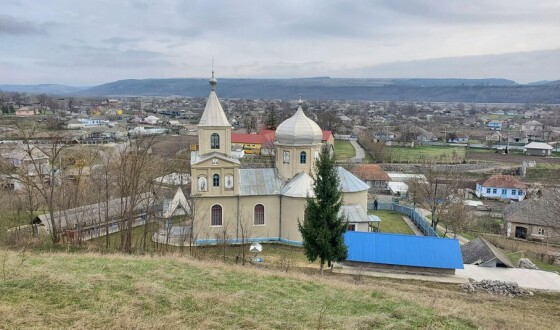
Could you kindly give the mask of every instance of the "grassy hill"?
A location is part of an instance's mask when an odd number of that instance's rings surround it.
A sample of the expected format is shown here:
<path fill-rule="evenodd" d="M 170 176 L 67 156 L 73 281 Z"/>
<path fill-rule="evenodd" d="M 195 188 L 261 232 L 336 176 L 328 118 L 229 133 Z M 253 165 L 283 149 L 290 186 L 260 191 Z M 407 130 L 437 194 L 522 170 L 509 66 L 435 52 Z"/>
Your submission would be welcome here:
<path fill-rule="evenodd" d="M 540 294 L 525 298 L 492 297 L 485 294 L 464 294 L 454 285 L 336 275 L 318 277 L 314 270 L 282 272 L 277 270 L 193 260 L 186 257 L 147 257 L 111 255 L 49 253 L 24 255 L 0 250 L 0 259 L 5 261 L 0 264 L 0 317 L 4 328 L 147 328 L 151 329 L 190 328 L 467 328 L 552 328 L 560 323 L 559 296 Z"/>
<path fill-rule="evenodd" d="M 303 89 L 307 100 L 319 99 L 401 101 L 467 102 L 543 103 L 560 104 L 560 98 L 556 86 L 542 85 L 518 85 L 512 81 L 501 79 L 371 79 L 319 77 L 315 78 L 271 79 L 234 79 L 220 78 L 218 89 L 221 98 L 293 99 Z M 75 92 L 74 95 L 89 96 L 117 95 L 124 96 L 161 96 L 176 95 L 206 97 L 208 93 L 207 79 L 195 78 L 178 78 L 174 79 L 132 79 L 115 81 Z"/>

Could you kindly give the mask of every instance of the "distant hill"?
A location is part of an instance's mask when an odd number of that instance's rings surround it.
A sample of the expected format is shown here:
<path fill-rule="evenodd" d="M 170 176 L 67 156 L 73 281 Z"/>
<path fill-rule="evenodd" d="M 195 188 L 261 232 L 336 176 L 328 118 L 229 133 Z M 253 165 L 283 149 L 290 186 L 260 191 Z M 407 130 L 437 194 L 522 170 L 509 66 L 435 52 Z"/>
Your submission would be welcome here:
<path fill-rule="evenodd" d="M 374 79 L 362 78 L 341 78 L 315 77 L 313 78 L 276 79 L 219 79 L 218 89 L 220 97 L 231 98 L 295 99 L 301 92 L 306 99 L 324 100 L 329 99 L 333 100 L 412 101 L 502 103 L 531 103 L 560 104 L 560 81 L 542 81 L 524 85 L 518 84 L 514 81 L 505 79 L 427 79 L 423 78 L 409 79 L 378 78 Z M 22 92 L 38 94 L 43 93 L 57 95 L 92 96 L 165 96 L 176 95 L 198 97 L 206 97 L 209 89 L 207 78 L 177 78 L 173 79 L 133 79 L 116 81 L 92 87 L 78 87 L 52 84 L 30 85 L 0 85 L 0 90 Z"/>
<path fill-rule="evenodd" d="M 560 103 L 560 89 L 555 85 L 520 85 L 511 80 L 501 79 L 371 79 L 318 77 L 320 78 L 294 79 L 219 79 L 218 91 L 221 97 L 232 98 L 294 99 L 301 92 L 306 99 L 386 100 L 413 101 L 452 102 L 509 103 Z M 185 78 L 183 79 L 162 79 L 122 80 L 100 85 L 73 93 L 77 95 L 100 96 L 163 96 L 176 95 L 205 97 L 208 93 L 207 79 L 197 78 Z"/>
<path fill-rule="evenodd" d="M 529 83 L 528 85 L 535 86 L 560 86 L 560 80 L 550 81 L 548 81 L 544 80 L 546 81 L 541 81 Z"/>
<path fill-rule="evenodd" d="M 53 84 L 24 85 L 11 85 L 8 84 L 4 85 L 0 85 L 0 91 L 15 92 L 27 93 L 38 94 L 51 94 L 58 95 L 72 93 L 89 88 L 89 86 L 81 87 L 69 86 L 65 85 Z"/>

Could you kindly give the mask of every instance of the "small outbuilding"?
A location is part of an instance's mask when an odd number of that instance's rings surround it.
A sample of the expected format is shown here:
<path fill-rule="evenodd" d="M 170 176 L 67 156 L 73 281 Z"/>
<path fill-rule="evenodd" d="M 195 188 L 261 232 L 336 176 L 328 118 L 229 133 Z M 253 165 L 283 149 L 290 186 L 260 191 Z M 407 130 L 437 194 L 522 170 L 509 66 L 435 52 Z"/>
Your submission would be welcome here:
<path fill-rule="evenodd" d="M 537 156 L 550 156 L 553 148 L 552 146 L 546 143 L 540 142 L 532 142 L 524 146 L 524 151 L 526 155 Z"/>
<path fill-rule="evenodd" d="M 514 268 L 514 266 L 508 257 L 502 251 L 482 237 L 477 237 L 477 238 L 461 246 L 461 251 L 464 264 L 472 264 L 484 267 L 497 267 Z"/>
<path fill-rule="evenodd" d="M 348 255 L 347 260 L 343 262 L 343 267 L 357 267 L 377 271 L 393 271 L 411 273 L 434 274 L 454 274 L 456 269 L 464 269 L 459 243 L 456 239 L 395 234 L 364 232 L 346 232 L 343 237 L 348 248 Z"/>

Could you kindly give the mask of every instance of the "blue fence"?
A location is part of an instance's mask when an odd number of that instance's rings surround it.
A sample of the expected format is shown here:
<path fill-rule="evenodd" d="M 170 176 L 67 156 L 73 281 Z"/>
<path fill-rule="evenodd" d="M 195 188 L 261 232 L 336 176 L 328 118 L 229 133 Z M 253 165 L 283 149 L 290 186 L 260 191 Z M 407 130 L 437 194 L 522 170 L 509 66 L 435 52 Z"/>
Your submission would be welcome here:
<path fill-rule="evenodd" d="M 391 210 L 408 216 L 420 230 L 426 236 L 430 236 L 437 237 L 439 236 L 430 225 L 427 219 L 423 217 L 421 213 L 410 207 L 405 206 L 393 203 L 378 203 L 378 210 Z M 373 203 L 368 203 L 368 210 L 373 210 Z"/>

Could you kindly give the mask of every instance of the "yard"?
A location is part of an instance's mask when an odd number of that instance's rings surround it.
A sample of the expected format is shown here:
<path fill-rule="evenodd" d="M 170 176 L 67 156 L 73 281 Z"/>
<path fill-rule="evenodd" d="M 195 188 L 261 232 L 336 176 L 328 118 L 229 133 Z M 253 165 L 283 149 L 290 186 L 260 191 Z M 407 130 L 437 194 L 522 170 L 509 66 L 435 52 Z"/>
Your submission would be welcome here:
<path fill-rule="evenodd" d="M 351 143 L 349 141 L 345 141 L 335 140 L 334 148 L 337 159 L 342 161 L 350 159 L 354 157 L 355 155 L 355 150 Z"/>
<path fill-rule="evenodd" d="M 401 214 L 397 212 L 393 211 L 383 210 L 379 210 L 375 211 L 369 211 L 368 214 L 374 215 L 378 216 L 381 220 L 380 228 L 380 232 L 387 233 L 393 233 L 406 234 L 413 235 L 413 232 L 403 219 Z"/>
<path fill-rule="evenodd" d="M 385 161 L 396 163 L 428 163 L 432 162 L 441 163 L 462 163 L 465 159 L 465 148 L 459 147 L 441 147 L 421 146 L 419 147 L 408 148 L 392 147 L 387 147 L 386 150 Z"/>

